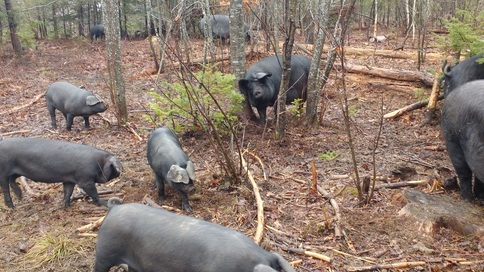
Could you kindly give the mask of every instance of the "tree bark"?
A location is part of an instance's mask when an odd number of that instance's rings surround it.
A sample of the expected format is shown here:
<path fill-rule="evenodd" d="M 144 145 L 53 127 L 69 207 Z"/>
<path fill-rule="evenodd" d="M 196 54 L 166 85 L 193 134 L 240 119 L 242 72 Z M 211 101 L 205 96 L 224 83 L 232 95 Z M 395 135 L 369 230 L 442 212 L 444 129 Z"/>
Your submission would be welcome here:
<path fill-rule="evenodd" d="M 22 48 L 20 40 L 17 34 L 17 23 L 14 14 L 11 1 L 9 0 L 4 0 L 9 28 L 11 40 L 12 45 L 15 52 L 16 56 L 20 55 L 22 51 Z"/>
<path fill-rule="evenodd" d="M 277 102 L 277 107 L 276 126 L 275 130 L 277 138 L 285 138 L 285 133 L 286 115 L 285 111 L 286 107 L 286 93 L 289 88 L 289 84 L 291 72 L 291 60 L 292 52 L 294 41 L 294 37 L 296 25 L 296 14 L 297 0 L 286 0 L 285 3 L 284 14 L 285 12 L 285 40 L 283 48 L 282 63 L 282 71 L 281 80 Z"/>
<path fill-rule="evenodd" d="M 327 78 L 321 78 L 319 69 L 324 45 L 326 35 L 325 31 L 328 23 L 327 16 L 329 10 L 331 6 L 331 0 L 320 0 L 316 6 L 315 4 L 315 10 L 312 12 L 316 15 L 314 24 L 316 25 L 315 30 L 316 41 L 314 47 L 308 79 L 307 93 L 306 112 L 305 119 L 306 117 L 306 125 L 315 126 L 319 125 L 317 117 L 319 94 L 322 86 L 321 81 L 325 81 Z"/>
<path fill-rule="evenodd" d="M 123 73 L 121 62 L 120 34 L 119 17 L 119 6 L 116 0 L 107 0 L 103 3 L 105 4 L 103 11 L 104 24 L 106 28 L 107 58 L 108 64 L 107 64 L 109 75 L 109 85 L 111 93 L 111 100 L 115 106 L 118 123 L 124 125 L 127 121 L 127 111 L 125 95 L 125 89 Z"/>

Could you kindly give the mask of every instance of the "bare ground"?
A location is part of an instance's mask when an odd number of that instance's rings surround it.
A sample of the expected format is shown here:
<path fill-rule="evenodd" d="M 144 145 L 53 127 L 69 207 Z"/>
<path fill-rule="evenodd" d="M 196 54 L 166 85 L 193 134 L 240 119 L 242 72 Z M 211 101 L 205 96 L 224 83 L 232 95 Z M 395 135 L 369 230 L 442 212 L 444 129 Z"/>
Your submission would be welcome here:
<path fill-rule="evenodd" d="M 340 94 L 332 79 L 326 89 L 324 119 L 317 129 L 304 127 L 301 119 L 290 113 L 286 140 L 274 140 L 272 123 L 266 128 L 248 124 L 245 129 L 244 146 L 263 161 L 263 167 L 249 155 L 249 167 L 259 184 L 265 207 L 264 213 L 266 224 L 263 246 L 279 253 L 294 264 L 297 271 L 347 271 L 352 267 L 422 261 L 419 265 L 387 270 L 392 271 L 482 271 L 483 266 L 475 263 L 458 265 L 459 260 L 478 261 L 483 259 L 482 243 L 478 237 L 465 237 L 444 227 L 431 234 L 424 233 L 414 221 L 396 216 L 404 204 L 403 189 L 384 189 L 377 192 L 369 205 L 358 205 L 353 179 L 354 174 L 340 107 Z M 58 114 L 59 129 L 52 130 L 43 97 L 32 105 L 10 113 L 4 112 L 30 102 L 56 80 L 66 80 L 94 91 L 109 100 L 105 48 L 99 44 L 91 45 L 85 40 L 64 40 L 60 41 L 39 42 L 38 48 L 18 60 L 7 54 L 0 58 L 0 133 L 7 137 L 41 137 L 87 144 L 109 151 L 121 160 L 126 170 L 118 180 L 99 186 L 99 191 L 113 190 L 109 196 L 116 195 L 128 202 L 142 202 L 144 196 L 157 200 L 152 172 L 145 157 L 146 141 L 153 126 L 142 117 L 150 99 L 146 92 L 154 88 L 152 79 L 145 72 L 153 69 L 147 41 L 123 41 L 122 46 L 130 126 L 142 137 L 142 142 L 125 128 L 116 126 L 116 120 L 112 107 L 101 115 L 112 121 L 110 125 L 98 116 L 91 117 L 92 130 L 85 130 L 80 119 L 76 119 L 71 133 L 64 130 L 65 120 Z M 9 209 L 0 201 L 0 271 L 92 271 L 95 253 L 95 230 L 88 236 L 82 236 L 75 230 L 106 214 L 106 208 L 95 206 L 86 198 L 77 199 L 68 210 L 62 207 L 62 185 L 28 182 L 34 192 L 19 200 L 14 197 L 15 209 Z M 443 146 L 437 118 L 429 125 L 421 127 L 424 117 L 422 109 L 393 120 L 385 120 L 376 156 L 376 173 L 392 182 L 438 177 L 444 180 L 454 175 L 446 152 L 429 150 L 426 146 Z M 194 210 L 192 216 L 221 224 L 253 236 L 257 225 L 255 199 L 250 188 L 245 185 L 230 188 L 214 178 L 219 174 L 214 162 L 214 151 L 203 135 L 181 138 L 197 169 L 197 193 L 189 199 Z M 349 100 L 353 119 L 352 127 L 360 176 L 372 174 L 372 147 L 382 108 L 385 113 L 415 102 L 414 92 L 376 88 L 370 82 L 394 83 L 422 89 L 417 83 L 394 82 L 352 74 L 347 79 Z M 312 160 L 316 166 L 319 185 L 334 196 L 341 212 L 342 237 L 335 237 L 335 211 L 323 197 L 310 194 Z M 348 62 L 356 64 L 372 63 L 380 68 L 415 70 L 416 63 L 409 60 L 348 56 Z M 330 263 L 307 256 L 283 251 L 276 244 L 317 252 L 332 257 Z M 174 190 L 169 190 L 167 200 L 157 203 L 182 214 L 180 199 Z M 329 150 L 338 155 L 336 159 L 326 160 L 320 156 Z M 351 46 L 370 47 L 361 39 L 354 39 Z M 440 189 L 431 193 L 458 196 L 457 192 L 446 192 Z M 437 69 L 437 63 L 427 63 L 423 69 Z M 415 188 L 430 193 L 429 184 Z M 268 180 L 264 181 L 262 167 L 268 173 Z M 83 195 L 78 189 L 74 195 Z"/>

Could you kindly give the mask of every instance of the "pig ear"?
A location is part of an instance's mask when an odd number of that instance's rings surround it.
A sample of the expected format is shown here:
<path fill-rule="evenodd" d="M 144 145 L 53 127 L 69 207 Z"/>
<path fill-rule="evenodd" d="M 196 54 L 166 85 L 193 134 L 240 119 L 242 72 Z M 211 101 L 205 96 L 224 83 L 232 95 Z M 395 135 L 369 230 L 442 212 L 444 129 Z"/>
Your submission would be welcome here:
<path fill-rule="evenodd" d="M 196 180 L 195 169 L 193 163 L 190 161 L 187 162 L 186 170 L 189 177 L 192 181 Z"/>
<path fill-rule="evenodd" d="M 259 72 L 261 73 L 256 73 L 253 77 L 254 80 L 261 80 L 267 77 L 269 77 L 273 75 L 270 73 L 265 73 Z"/>
<path fill-rule="evenodd" d="M 102 98 L 101 100 L 100 97 L 96 95 L 90 95 L 86 97 L 86 105 L 91 106 L 95 105 L 102 102 Z"/>
<path fill-rule="evenodd" d="M 121 163 L 113 156 L 111 156 L 109 160 L 109 161 L 116 171 L 119 173 L 123 172 L 124 170 Z"/>
<path fill-rule="evenodd" d="M 172 181 L 176 183 L 180 183 L 187 184 L 189 183 L 189 179 L 188 174 L 186 170 L 177 165 L 172 165 L 170 168 L 170 169 L 167 174 L 167 178 Z"/>

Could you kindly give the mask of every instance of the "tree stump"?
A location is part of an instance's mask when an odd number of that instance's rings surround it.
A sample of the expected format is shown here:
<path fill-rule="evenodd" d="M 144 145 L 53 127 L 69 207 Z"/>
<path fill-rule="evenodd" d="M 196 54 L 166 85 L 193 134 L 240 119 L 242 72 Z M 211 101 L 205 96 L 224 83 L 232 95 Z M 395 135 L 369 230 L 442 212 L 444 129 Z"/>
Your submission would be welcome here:
<path fill-rule="evenodd" d="M 432 237 L 438 229 L 443 227 L 451 229 L 463 235 L 474 235 L 480 238 L 484 238 L 484 209 L 477 205 L 459 200 L 454 199 L 448 196 L 434 195 L 429 195 L 416 190 L 408 189 L 403 192 L 408 204 L 399 211 L 399 216 L 407 216 L 413 218 L 418 226 L 418 230 L 426 233 Z"/>

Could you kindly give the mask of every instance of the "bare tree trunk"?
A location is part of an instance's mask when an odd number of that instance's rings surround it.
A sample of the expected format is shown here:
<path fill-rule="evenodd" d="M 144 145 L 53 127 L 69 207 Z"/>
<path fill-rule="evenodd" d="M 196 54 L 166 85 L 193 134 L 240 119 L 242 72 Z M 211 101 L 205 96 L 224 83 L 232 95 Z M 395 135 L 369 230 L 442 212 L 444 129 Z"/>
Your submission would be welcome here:
<path fill-rule="evenodd" d="M 15 52 L 16 56 L 20 55 L 22 51 L 21 44 L 20 40 L 17 34 L 17 23 L 14 14 L 11 1 L 9 0 L 5 0 L 5 6 L 9 28 L 11 40 L 12 45 Z"/>
<path fill-rule="evenodd" d="M 104 24 L 106 28 L 107 58 L 108 63 L 107 65 L 109 73 L 109 85 L 111 93 L 111 98 L 116 109 L 118 124 L 123 125 L 127 122 L 127 111 L 125 95 L 125 89 L 124 80 L 121 62 L 120 34 L 119 17 L 119 7 L 116 0 L 107 0 L 103 2 L 105 5 L 103 11 Z"/>
<path fill-rule="evenodd" d="M 316 41 L 314 48 L 308 79 L 306 113 L 306 125 L 315 126 L 319 125 L 317 115 L 319 95 L 322 86 L 322 82 L 327 80 L 323 77 L 321 80 L 320 73 L 320 63 L 326 36 L 326 30 L 328 22 L 327 18 L 332 0 L 319 0 L 317 5 L 315 5 L 315 9 L 312 13 L 316 14 L 315 23 L 319 21 L 319 24 L 315 31 Z"/>
<path fill-rule="evenodd" d="M 275 130 L 277 138 L 285 138 L 286 112 L 285 113 L 286 105 L 286 93 L 289 88 L 289 84 L 291 71 L 291 60 L 296 24 L 297 0 L 286 0 L 284 9 L 285 19 L 285 41 L 283 46 L 282 65 L 282 69 L 281 82 L 277 102 L 277 107 L 276 126 Z"/>
<path fill-rule="evenodd" d="M 245 37 L 246 35 L 243 26 L 243 0 L 231 0 L 230 3 L 230 16 L 229 14 L 230 22 L 230 57 L 233 74 L 235 75 L 235 81 L 236 87 L 239 80 L 245 78 L 246 68 L 245 43 Z M 243 106 L 244 113 L 244 117 L 250 120 L 256 120 L 256 117 L 250 105 L 247 95 L 245 95 L 244 108 Z"/>

